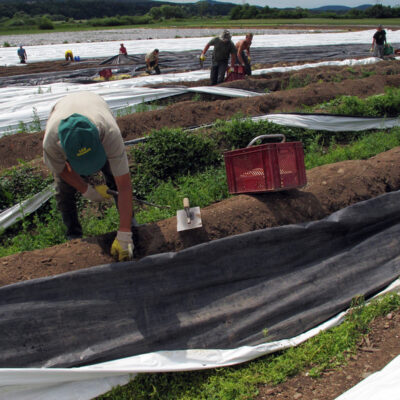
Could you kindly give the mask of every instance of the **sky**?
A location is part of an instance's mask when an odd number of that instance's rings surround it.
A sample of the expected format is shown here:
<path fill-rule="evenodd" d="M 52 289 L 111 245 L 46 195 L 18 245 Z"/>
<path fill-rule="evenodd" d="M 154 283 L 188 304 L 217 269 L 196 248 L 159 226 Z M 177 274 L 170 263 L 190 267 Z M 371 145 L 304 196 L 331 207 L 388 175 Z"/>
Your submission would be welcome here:
<path fill-rule="evenodd" d="M 356 7 L 360 5 L 369 4 L 381 4 L 385 6 L 400 6 L 400 0 L 303 0 L 299 2 L 299 0 L 217 0 L 222 3 L 227 2 L 235 4 L 246 4 L 262 6 L 263 7 L 268 6 L 272 8 L 276 8 L 295 7 L 300 6 L 303 8 L 316 8 L 329 5 L 340 5 L 350 7 Z M 198 0 L 168 0 L 169 2 L 180 3 L 194 3 Z"/>

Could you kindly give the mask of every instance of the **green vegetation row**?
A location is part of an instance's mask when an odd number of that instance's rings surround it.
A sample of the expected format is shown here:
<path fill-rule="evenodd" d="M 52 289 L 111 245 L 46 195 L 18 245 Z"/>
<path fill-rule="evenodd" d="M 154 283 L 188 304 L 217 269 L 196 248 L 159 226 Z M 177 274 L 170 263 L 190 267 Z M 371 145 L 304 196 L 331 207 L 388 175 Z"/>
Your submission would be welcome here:
<path fill-rule="evenodd" d="M 305 107 L 304 110 L 310 112 L 314 112 L 331 113 L 341 115 L 346 115 L 368 117 L 398 117 L 400 113 L 400 88 L 385 88 L 385 93 L 369 97 L 365 99 L 361 99 L 356 96 L 350 96 L 346 95 L 340 96 L 328 102 L 310 107 Z"/>
<path fill-rule="evenodd" d="M 140 374 L 130 383 L 123 387 L 118 387 L 96 399 L 100 400 L 148 400 L 152 399 L 161 400 L 249 400 L 257 396 L 259 385 L 275 385 L 300 372 L 307 372 L 310 377 L 319 377 L 325 369 L 337 368 L 346 364 L 350 356 L 356 352 L 357 346 L 363 336 L 369 332 L 369 325 L 374 319 L 399 309 L 400 305 L 400 296 L 394 293 L 390 293 L 382 297 L 374 300 L 367 306 L 361 296 L 353 299 L 350 310 L 342 324 L 329 330 L 324 331 L 295 348 L 291 348 L 285 351 L 262 357 L 253 361 L 237 366 L 203 371 L 172 373 Z"/>
<path fill-rule="evenodd" d="M 389 131 L 348 133 L 331 133 L 287 128 L 265 121 L 253 122 L 249 120 L 236 119 L 231 123 L 219 121 L 211 132 L 204 133 L 205 137 L 197 134 L 189 134 L 179 129 L 162 130 L 162 139 L 159 143 L 153 139 L 160 136 L 161 132 L 154 132 L 147 144 L 131 150 L 133 158 L 139 158 L 132 168 L 132 178 L 136 196 L 162 206 L 167 205 L 172 208 L 145 207 L 136 212 L 136 217 L 139 223 L 153 222 L 176 215 L 176 210 L 181 209 L 182 197 L 189 197 L 192 203 L 202 207 L 229 197 L 224 166 L 213 135 L 219 137 L 224 143 L 230 136 L 238 143 L 236 147 L 245 147 L 252 138 L 260 134 L 273 133 L 284 133 L 288 141 L 302 140 L 305 150 L 305 163 L 307 169 L 324 164 L 353 159 L 365 159 L 400 145 L 400 128 L 395 128 Z M 53 198 L 33 216 L 29 216 L 2 233 L 0 240 L 0 257 L 19 252 L 48 247 L 65 242 L 64 228 Z M 38 192 L 50 183 L 51 178 L 44 180 L 38 177 L 36 171 L 27 165 L 10 169 L 0 177 L 0 194 L 1 210 L 14 204 L 15 199 L 22 200 Z M 82 221 L 84 236 L 99 235 L 118 229 L 118 213 L 114 206 L 108 207 L 101 205 L 90 208 L 86 200 L 80 197 L 78 205 Z M 149 157 L 142 160 L 142 153 Z M 173 148 L 176 144 L 179 156 Z M 175 167 L 179 165 L 180 170 Z"/>

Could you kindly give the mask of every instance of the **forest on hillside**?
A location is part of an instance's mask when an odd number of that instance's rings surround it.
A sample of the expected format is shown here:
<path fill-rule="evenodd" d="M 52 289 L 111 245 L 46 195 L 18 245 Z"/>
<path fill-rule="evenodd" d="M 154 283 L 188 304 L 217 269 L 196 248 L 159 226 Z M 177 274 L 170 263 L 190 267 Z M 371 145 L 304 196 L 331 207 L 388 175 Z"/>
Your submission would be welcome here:
<path fill-rule="evenodd" d="M 251 19 L 281 19 L 320 18 L 345 19 L 381 18 L 400 18 L 400 7 L 385 6 L 378 4 L 369 7 L 326 9 L 306 9 L 299 7 L 281 9 L 277 8 L 252 6 L 248 4 L 240 5 L 203 0 L 192 3 L 180 4 L 147 0 L 118 0 L 114 1 L 104 0 L 51 0 L 21 1 L 1 0 L 0 5 L 0 26 L 11 29 L 22 29 L 35 26 L 41 29 L 55 29 L 55 23 L 73 23 L 77 21 L 85 21 L 92 26 L 107 26 L 140 25 L 155 23 L 166 20 L 180 19 L 224 17 L 232 20 Z"/>

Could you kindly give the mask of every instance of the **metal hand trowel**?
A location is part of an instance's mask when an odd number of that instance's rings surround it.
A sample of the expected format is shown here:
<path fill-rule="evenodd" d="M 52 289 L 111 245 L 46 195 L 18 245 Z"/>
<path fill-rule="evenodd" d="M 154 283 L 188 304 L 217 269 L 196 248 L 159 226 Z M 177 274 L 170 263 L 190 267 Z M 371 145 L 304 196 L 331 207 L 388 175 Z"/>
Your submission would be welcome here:
<path fill-rule="evenodd" d="M 183 205 L 184 209 L 182 210 L 177 210 L 177 230 L 178 232 L 202 227 L 202 223 L 201 216 L 200 207 L 190 207 L 189 199 L 184 197 L 183 201 Z"/>

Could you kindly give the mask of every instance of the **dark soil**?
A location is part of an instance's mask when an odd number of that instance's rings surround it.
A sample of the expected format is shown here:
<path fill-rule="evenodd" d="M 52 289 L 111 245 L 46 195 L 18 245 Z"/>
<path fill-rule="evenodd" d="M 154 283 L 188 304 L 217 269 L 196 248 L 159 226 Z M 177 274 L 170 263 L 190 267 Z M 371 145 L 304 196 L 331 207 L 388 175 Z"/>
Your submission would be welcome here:
<path fill-rule="evenodd" d="M 166 251 L 178 251 L 196 244 L 263 228 L 320 219 L 335 211 L 360 201 L 375 197 L 383 193 L 400 189 L 400 147 L 364 161 L 348 161 L 320 167 L 307 171 L 308 184 L 303 189 L 256 195 L 239 195 L 202 209 L 203 228 L 178 233 L 176 229 L 176 217 L 138 227 L 134 233 L 136 259 Z M 297 111 L 304 105 L 314 105 L 343 94 L 363 97 L 383 93 L 385 86 L 400 86 L 400 64 L 394 61 L 387 61 L 374 66 L 311 69 L 289 74 L 274 74 L 233 82 L 228 86 L 261 92 L 267 89 L 273 92 L 260 97 L 197 102 L 187 101 L 174 104 L 164 109 L 125 116 L 117 119 L 125 140 L 143 137 L 152 130 L 167 126 L 186 127 L 210 123 L 218 119 L 228 119 L 240 112 L 245 115 L 254 116 L 280 111 Z M 339 371 L 327 371 L 319 381 L 299 374 L 286 383 L 273 388 L 263 387 L 257 400 L 273 398 L 282 399 L 302 398 L 306 400 L 331 399 L 346 390 L 366 374 L 380 368 L 395 355 L 399 354 L 398 337 L 400 317 L 398 313 L 390 320 L 377 322 L 370 340 L 373 352 L 365 351 L 363 344 L 348 366 Z M 113 262 L 108 250 L 116 232 L 101 236 L 72 241 L 50 248 L 17 254 L 0 258 L 0 286 L 22 281 Z M 18 165 L 19 160 L 41 162 L 43 132 L 30 134 L 17 134 L 0 138 L 0 169 Z M 295 89 L 279 90 L 290 82 L 290 75 L 292 81 L 304 82 L 307 86 Z"/>

